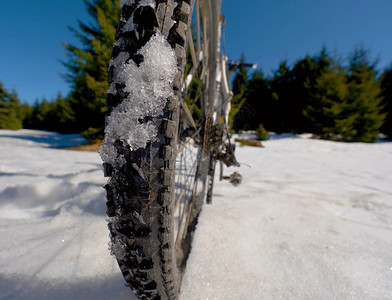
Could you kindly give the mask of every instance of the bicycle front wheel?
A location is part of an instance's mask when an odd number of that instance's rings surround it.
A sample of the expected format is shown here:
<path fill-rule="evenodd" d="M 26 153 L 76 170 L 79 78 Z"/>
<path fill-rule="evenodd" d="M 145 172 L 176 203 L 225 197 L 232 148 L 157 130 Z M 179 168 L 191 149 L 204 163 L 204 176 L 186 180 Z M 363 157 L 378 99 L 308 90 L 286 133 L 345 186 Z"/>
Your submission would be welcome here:
<path fill-rule="evenodd" d="M 190 249 L 192 235 L 206 192 L 206 181 L 211 158 L 209 145 L 212 122 L 213 100 L 215 96 L 215 65 L 218 40 L 217 25 L 220 6 L 212 1 L 204 0 L 196 5 L 195 20 L 195 36 L 190 29 L 194 1 L 186 0 L 121 0 L 122 10 L 109 70 L 109 88 L 107 96 L 108 115 L 104 143 L 100 151 L 104 164 L 104 173 L 109 179 L 106 186 L 108 225 L 110 233 L 112 254 L 114 254 L 128 286 L 142 299 L 176 299 L 180 290 L 181 278 Z"/>

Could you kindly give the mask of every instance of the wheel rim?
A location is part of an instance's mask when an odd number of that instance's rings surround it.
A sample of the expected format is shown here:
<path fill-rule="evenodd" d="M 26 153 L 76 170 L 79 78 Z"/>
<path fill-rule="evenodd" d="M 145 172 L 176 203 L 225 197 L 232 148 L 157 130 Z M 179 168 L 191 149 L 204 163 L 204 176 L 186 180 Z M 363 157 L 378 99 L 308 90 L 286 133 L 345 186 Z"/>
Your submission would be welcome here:
<path fill-rule="evenodd" d="M 196 1 L 194 19 L 191 23 L 192 27 L 188 29 L 187 61 L 182 88 L 182 97 L 179 118 L 176 164 L 173 210 L 174 226 L 173 231 L 177 265 L 181 270 L 185 265 L 190 249 L 192 234 L 195 228 L 198 216 L 206 194 L 206 183 L 209 161 L 209 150 L 205 142 L 209 126 L 206 123 L 208 107 L 205 96 L 210 92 L 206 81 L 210 77 L 211 69 L 205 69 L 208 64 L 208 46 L 204 44 L 204 36 L 208 35 L 206 24 L 203 29 L 203 20 L 200 16 L 200 10 L 199 1 Z"/>

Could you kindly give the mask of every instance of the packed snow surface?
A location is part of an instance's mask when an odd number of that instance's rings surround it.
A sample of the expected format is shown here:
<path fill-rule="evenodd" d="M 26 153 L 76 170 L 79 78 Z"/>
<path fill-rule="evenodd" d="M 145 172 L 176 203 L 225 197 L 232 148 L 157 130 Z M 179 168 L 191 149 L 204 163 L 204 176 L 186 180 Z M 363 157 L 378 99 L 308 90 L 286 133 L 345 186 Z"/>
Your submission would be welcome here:
<path fill-rule="evenodd" d="M 263 144 L 265 148 L 237 147 L 238 160 L 244 164 L 238 169 L 225 169 L 226 175 L 235 170 L 243 175 L 243 183 L 238 187 L 216 180 L 212 205 L 203 207 L 183 281 L 181 300 L 211 299 L 392 299 L 392 143 L 348 144 L 310 139 L 309 136 L 276 135 Z M 102 186 L 106 181 L 102 174 L 101 161 L 97 153 L 65 150 L 59 148 L 82 142 L 82 137 L 30 130 L 12 131 L 0 130 L 0 299 L 136 299 L 125 286 L 117 265 L 108 248 L 108 232 L 105 219 L 105 201 Z"/>

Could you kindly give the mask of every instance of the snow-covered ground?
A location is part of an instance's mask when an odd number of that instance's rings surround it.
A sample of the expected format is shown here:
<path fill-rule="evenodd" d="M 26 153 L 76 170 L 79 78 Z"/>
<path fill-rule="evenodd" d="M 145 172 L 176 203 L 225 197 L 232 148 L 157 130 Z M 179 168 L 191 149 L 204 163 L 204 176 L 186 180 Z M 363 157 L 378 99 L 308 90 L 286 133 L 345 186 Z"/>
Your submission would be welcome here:
<path fill-rule="evenodd" d="M 238 160 L 244 163 L 239 170 L 243 176 L 243 185 L 234 188 L 227 182 L 217 182 L 214 192 L 213 206 L 204 206 L 199 222 L 183 283 L 182 300 L 207 299 L 392 299 L 392 143 L 350 144 L 313 140 L 306 136 L 278 135 L 263 143 L 265 148 L 237 147 Z M 0 130 L 0 299 L 136 299 L 130 294 L 108 249 L 108 236 L 105 219 L 105 202 L 102 186 L 106 181 L 102 175 L 100 158 L 96 153 L 62 150 L 57 148 L 82 142 L 79 136 L 64 136 L 49 132 L 25 130 L 19 131 Z"/>

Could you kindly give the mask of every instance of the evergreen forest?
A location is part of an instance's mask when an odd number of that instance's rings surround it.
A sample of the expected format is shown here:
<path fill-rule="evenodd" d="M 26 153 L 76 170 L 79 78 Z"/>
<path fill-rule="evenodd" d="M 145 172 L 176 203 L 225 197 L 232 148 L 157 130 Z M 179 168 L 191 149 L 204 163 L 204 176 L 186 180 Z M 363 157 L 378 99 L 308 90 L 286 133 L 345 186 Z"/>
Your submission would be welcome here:
<path fill-rule="evenodd" d="M 232 75 L 232 89 L 234 93 L 229 121 L 231 131 L 256 130 L 265 136 L 266 131 L 281 133 L 311 133 L 318 138 L 349 142 L 373 142 L 379 139 L 381 133 L 386 138 L 392 139 L 392 64 L 386 69 L 381 71 L 376 68 L 376 63 L 370 59 L 369 52 L 360 47 L 354 49 L 346 60 L 335 58 L 324 48 L 312 55 L 306 55 L 290 65 L 287 61 L 282 61 L 270 76 L 266 76 L 260 69 L 252 72 L 241 66 Z M 54 131 L 62 133 L 80 133 L 92 142 L 102 139 L 105 120 L 108 69 L 120 8 L 117 0 L 84 0 L 88 11 L 94 22 L 79 22 L 79 27 L 70 29 L 80 41 L 81 47 L 68 44 L 64 44 L 68 59 L 63 63 L 67 71 L 64 77 L 71 87 L 71 94 L 64 96 L 60 92 L 55 100 L 39 99 L 31 106 L 20 102 L 16 91 L 7 91 L 0 80 L 0 129 L 19 129 L 24 128 Z M 241 56 L 241 61 L 245 62 L 245 57 Z"/>

